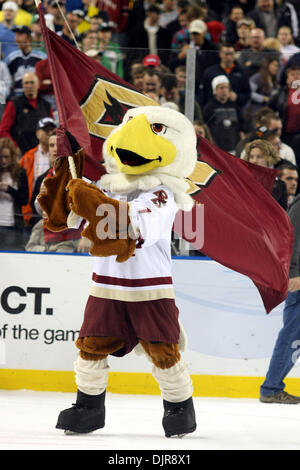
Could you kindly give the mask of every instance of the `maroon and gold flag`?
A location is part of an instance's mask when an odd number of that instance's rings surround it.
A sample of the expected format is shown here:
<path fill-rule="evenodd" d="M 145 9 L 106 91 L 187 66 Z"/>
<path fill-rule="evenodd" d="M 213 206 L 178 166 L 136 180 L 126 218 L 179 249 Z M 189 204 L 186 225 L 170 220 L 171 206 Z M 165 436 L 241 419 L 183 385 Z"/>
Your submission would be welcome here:
<path fill-rule="evenodd" d="M 197 202 L 194 209 L 189 223 L 175 224 L 180 229 L 182 237 L 193 243 L 198 250 L 225 266 L 249 277 L 254 283 L 260 292 L 266 311 L 269 312 L 286 298 L 288 291 L 288 278 L 293 239 L 293 230 L 287 215 L 270 194 L 275 176 L 275 171 L 249 164 L 221 150 L 202 138 L 198 146 L 199 160 L 193 174 L 189 177 L 190 193 Z M 69 44 L 53 32 L 46 28 L 42 10 L 42 3 L 38 7 L 59 114 L 58 155 L 69 155 L 70 151 L 65 135 L 66 129 L 75 137 L 87 155 L 85 173 L 85 177 L 96 181 L 104 172 L 102 164 L 102 142 L 120 122 L 127 109 L 133 107 L 158 104 L 140 93 L 132 86 Z M 204 207 L 203 217 L 198 216 L 199 207 Z M 196 232 L 195 241 L 191 236 L 191 232 Z M 182 213 L 177 216 L 177 222 L 182 217 Z M 203 230 L 203 237 L 197 235 Z M 197 246 L 199 238 L 202 242 Z"/>
<path fill-rule="evenodd" d="M 288 293 L 289 267 L 292 252 L 293 240 L 293 229 L 287 214 L 275 200 L 271 194 L 277 171 L 248 163 L 229 154 L 216 147 L 205 139 L 201 139 L 198 144 L 198 161 L 193 174 L 189 177 L 190 188 L 189 192 L 197 202 L 190 218 L 183 214 L 178 214 L 176 221 L 182 236 L 189 241 L 200 251 L 225 266 L 247 276 L 253 281 L 261 296 L 267 313 L 284 301 Z M 204 228 L 204 234 L 199 233 L 198 229 L 202 224 Z M 196 223 L 200 220 L 201 224 Z"/>
<path fill-rule="evenodd" d="M 103 142 L 116 125 L 121 123 L 123 116 L 127 110 L 133 107 L 158 104 L 139 92 L 135 88 L 101 65 L 94 59 L 89 57 L 68 43 L 62 38 L 47 28 L 45 22 L 42 3 L 39 3 L 38 10 L 44 39 L 48 57 L 53 87 L 56 99 L 59 119 L 58 142 L 58 155 L 70 155 L 70 148 L 65 135 L 66 129 L 73 135 L 84 150 L 86 154 L 85 176 L 90 179 L 96 180 L 105 172 L 101 164 L 102 146 Z"/>

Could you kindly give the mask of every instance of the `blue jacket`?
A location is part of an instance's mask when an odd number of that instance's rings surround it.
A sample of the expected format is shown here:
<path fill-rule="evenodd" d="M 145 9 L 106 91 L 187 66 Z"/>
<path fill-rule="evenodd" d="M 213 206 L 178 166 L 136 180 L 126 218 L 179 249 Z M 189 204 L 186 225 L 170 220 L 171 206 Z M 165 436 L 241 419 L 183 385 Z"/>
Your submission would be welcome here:
<path fill-rule="evenodd" d="M 16 50 L 18 50 L 18 46 L 15 42 L 15 34 L 12 30 L 7 28 L 3 23 L 0 23 L 0 37 L 1 49 L 2 57 L 3 59 L 7 57 L 7 55 Z"/>

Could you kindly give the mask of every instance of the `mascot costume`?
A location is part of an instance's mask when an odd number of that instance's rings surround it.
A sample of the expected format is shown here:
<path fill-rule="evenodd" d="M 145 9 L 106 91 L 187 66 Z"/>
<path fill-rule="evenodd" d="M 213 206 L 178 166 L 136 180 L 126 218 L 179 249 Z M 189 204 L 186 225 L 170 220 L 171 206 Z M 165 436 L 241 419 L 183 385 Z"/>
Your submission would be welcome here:
<path fill-rule="evenodd" d="M 189 185 L 187 178 L 194 170 L 197 158 L 195 130 L 192 124 L 182 113 L 159 106 L 147 106 L 128 110 L 121 124 L 112 132 L 103 145 L 104 164 L 107 173 L 94 185 L 82 179 L 84 155 L 82 149 L 75 149 L 73 141 L 72 151 L 78 178 L 71 178 L 67 158 L 58 158 L 55 165 L 55 176 L 45 182 L 47 193 L 38 197 L 39 203 L 48 216 L 44 223 L 50 230 L 59 231 L 71 226 L 70 219 L 76 214 L 78 224 L 85 220 L 87 225 L 82 234 L 92 242 L 90 252 L 95 258 L 91 287 L 84 314 L 84 318 L 76 344 L 79 353 L 74 365 L 77 390 L 77 399 L 74 405 L 60 413 L 56 427 L 72 433 L 86 433 L 105 427 L 105 396 L 108 379 L 108 355 L 124 356 L 134 349 L 139 353 L 143 352 L 153 363 L 152 373 L 159 385 L 163 400 L 164 413 L 162 423 L 166 437 L 194 432 L 196 423 L 192 397 L 193 388 L 191 379 L 180 351 L 184 350 L 185 335 L 178 318 L 171 275 L 171 234 L 175 215 L 178 209 L 191 211 L 194 201 L 188 193 Z"/>

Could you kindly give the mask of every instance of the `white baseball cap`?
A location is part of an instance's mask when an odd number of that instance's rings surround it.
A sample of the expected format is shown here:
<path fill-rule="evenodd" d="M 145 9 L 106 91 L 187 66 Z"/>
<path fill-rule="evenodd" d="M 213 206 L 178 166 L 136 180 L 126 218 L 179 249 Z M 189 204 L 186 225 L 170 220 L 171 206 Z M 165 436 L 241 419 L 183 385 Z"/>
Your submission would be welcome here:
<path fill-rule="evenodd" d="M 11 10 L 17 12 L 18 10 L 18 6 L 15 2 L 11 1 L 5 1 L 2 7 L 3 12 L 5 10 Z"/>
<path fill-rule="evenodd" d="M 88 50 L 85 54 L 89 57 L 94 58 L 98 56 L 98 55 L 102 55 L 102 51 L 95 49 L 92 49 Z"/>
<path fill-rule="evenodd" d="M 203 21 L 199 19 L 196 19 L 191 22 L 189 26 L 189 32 L 191 33 L 195 33 L 202 34 L 206 33 L 207 29 L 206 23 Z"/>
<path fill-rule="evenodd" d="M 212 89 L 214 93 L 218 85 L 223 84 L 225 84 L 224 83 L 229 85 L 230 82 L 229 82 L 228 78 L 224 75 L 217 75 L 212 81 Z"/>

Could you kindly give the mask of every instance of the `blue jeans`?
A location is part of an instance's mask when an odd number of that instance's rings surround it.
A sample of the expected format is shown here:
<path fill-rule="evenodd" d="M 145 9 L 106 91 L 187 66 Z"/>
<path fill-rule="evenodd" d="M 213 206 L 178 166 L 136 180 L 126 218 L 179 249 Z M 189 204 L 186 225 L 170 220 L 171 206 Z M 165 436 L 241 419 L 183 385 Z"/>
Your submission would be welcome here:
<path fill-rule="evenodd" d="M 267 396 L 271 396 L 281 391 L 285 388 L 284 379 L 295 364 L 295 360 L 298 358 L 298 354 L 297 350 L 300 346 L 300 290 L 289 293 L 285 303 L 283 314 L 283 326 L 279 333 L 273 352 L 266 378 L 260 389 L 261 395 Z"/>

